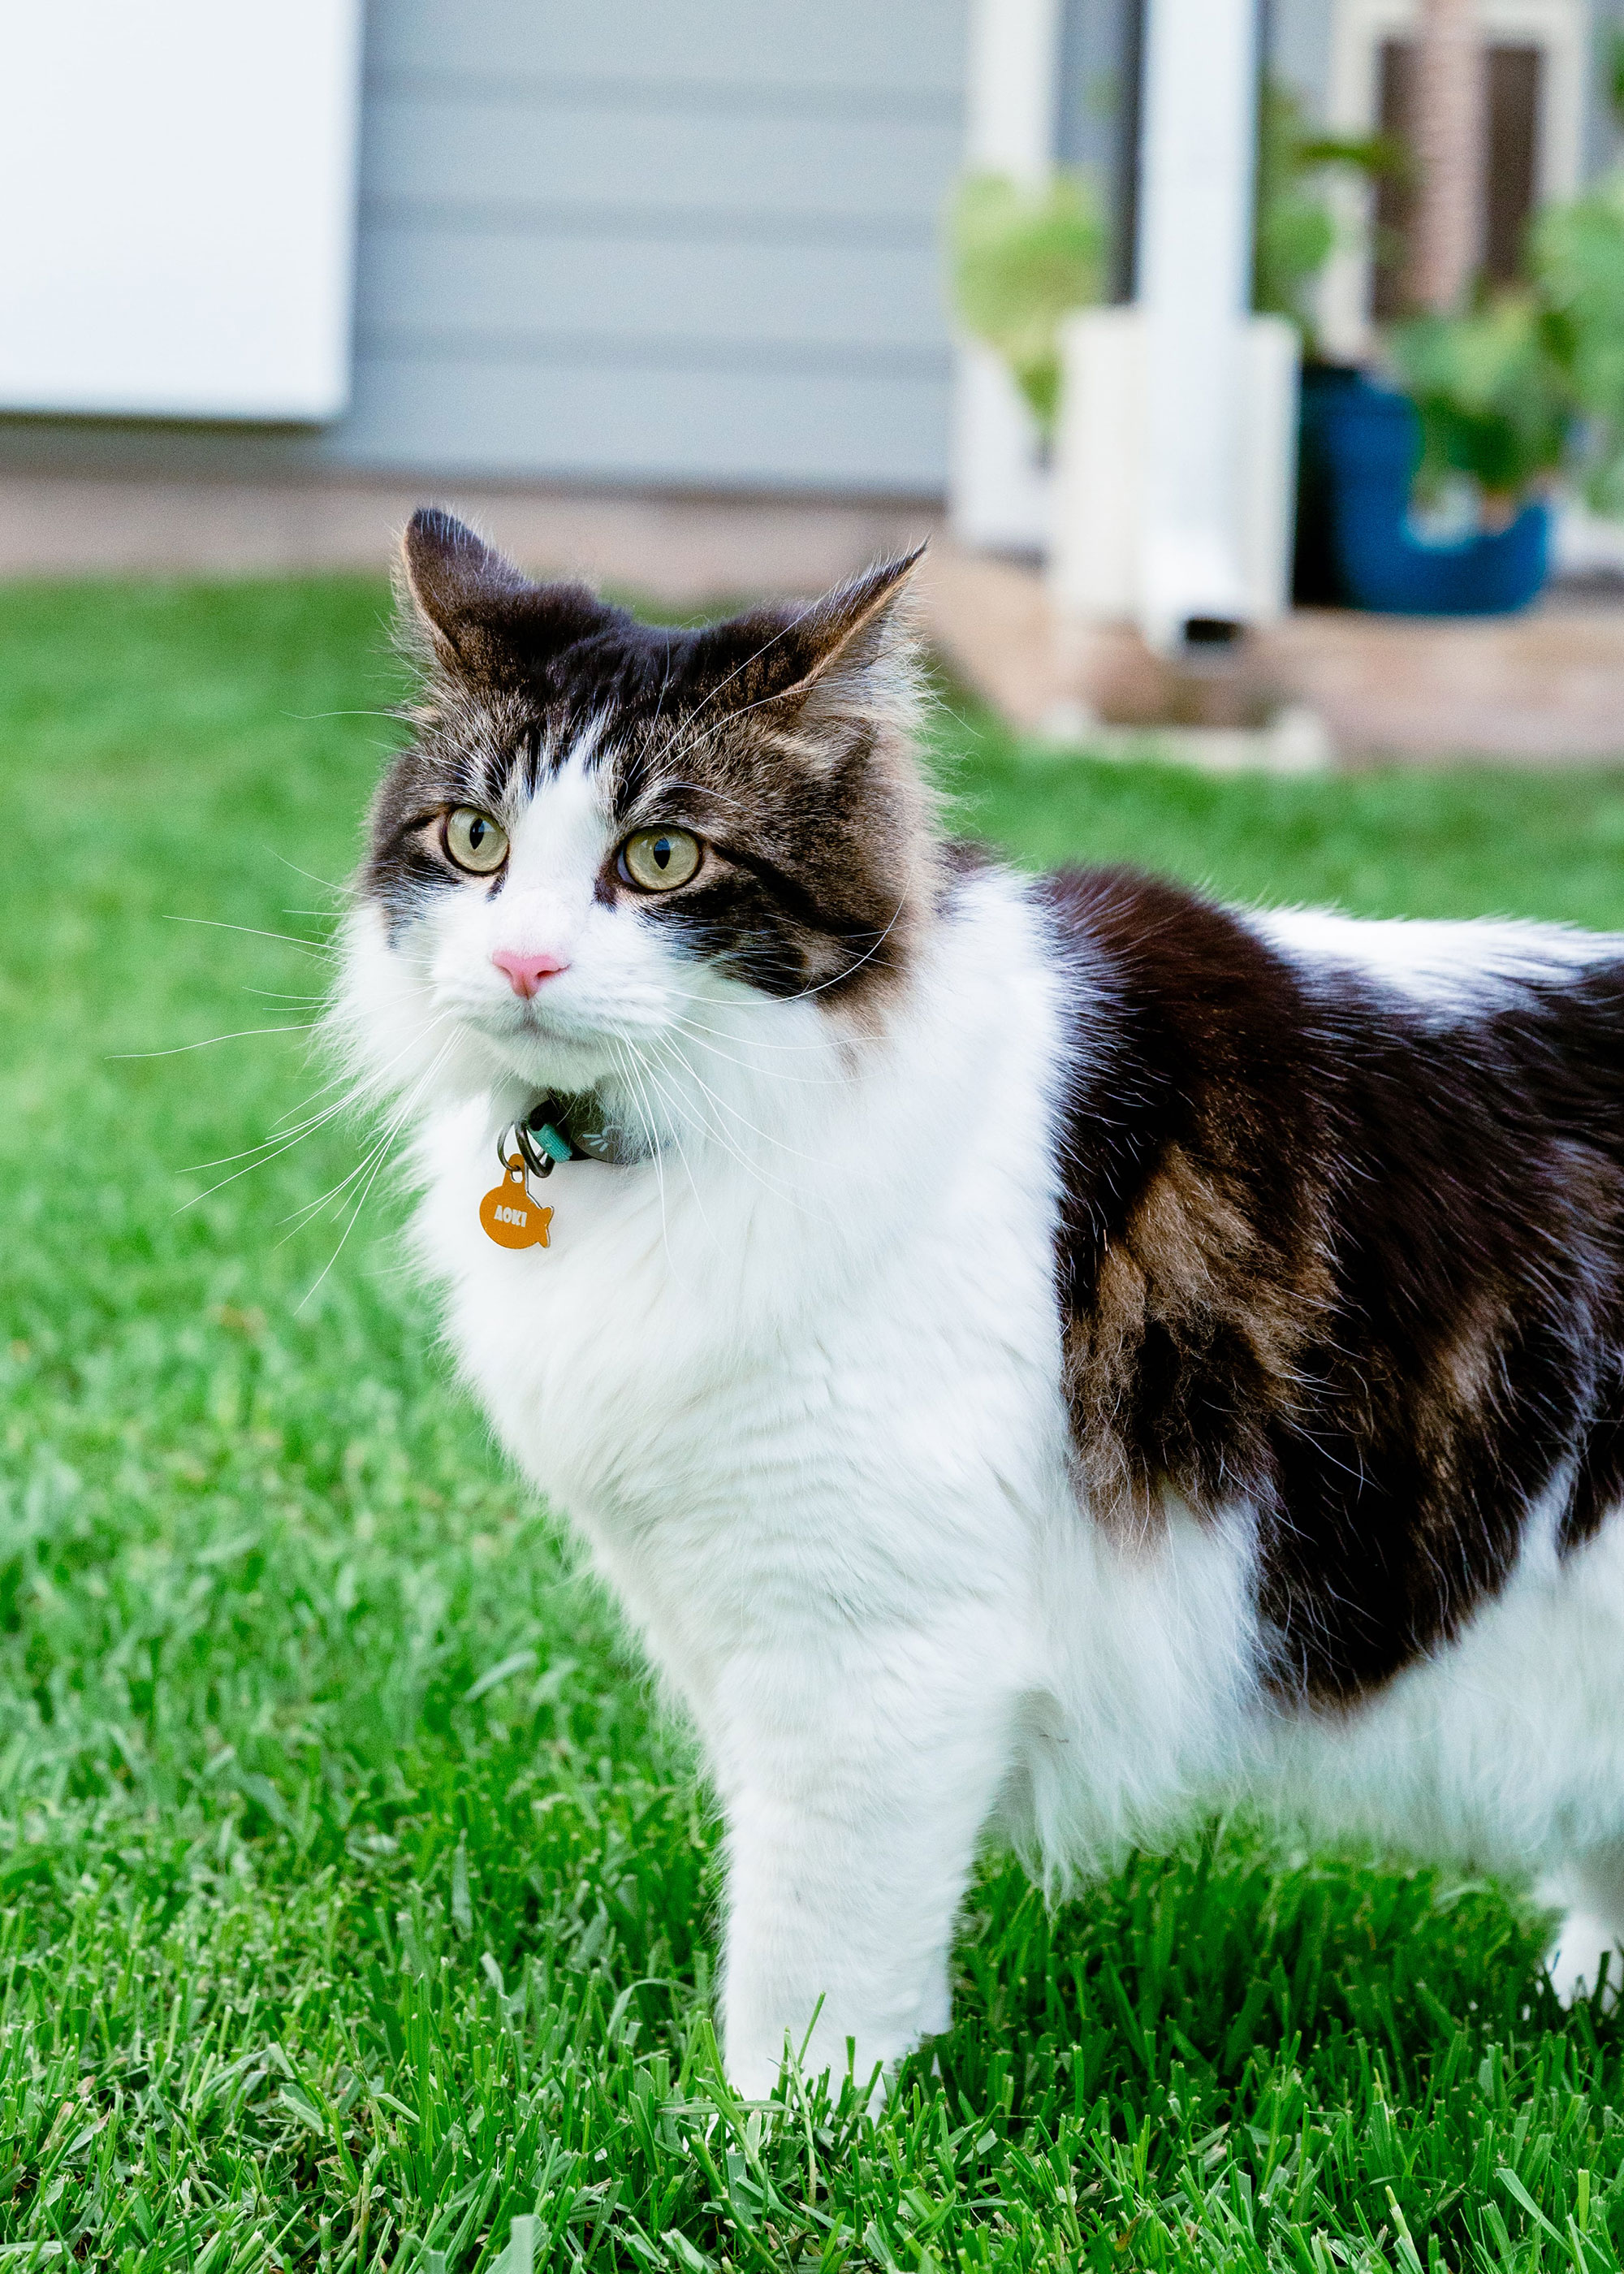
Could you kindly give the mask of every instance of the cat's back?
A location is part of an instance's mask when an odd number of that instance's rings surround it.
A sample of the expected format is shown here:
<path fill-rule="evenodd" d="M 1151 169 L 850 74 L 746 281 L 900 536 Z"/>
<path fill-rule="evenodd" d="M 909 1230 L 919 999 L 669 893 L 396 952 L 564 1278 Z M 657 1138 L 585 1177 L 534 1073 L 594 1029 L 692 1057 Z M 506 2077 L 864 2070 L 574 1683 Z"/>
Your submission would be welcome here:
<path fill-rule="evenodd" d="M 1288 1698 L 1348 1705 L 1458 1633 L 1512 1573 L 1530 1525 L 1549 1518 L 1563 1555 L 1593 1536 L 1624 1487 L 1624 941 L 1530 925 L 1365 923 L 1322 914 L 1242 915 L 1150 879 L 1108 871 L 1061 875 L 1041 887 L 1059 942 L 1074 944 L 1092 977 L 1073 1005 L 1077 1048 L 1063 1117 L 1064 1194 L 1058 1242 L 1071 1426 L 1097 1521 L 1143 1521 L 1169 1488 L 1198 1512 L 1245 1502 L 1256 1510 L 1255 1593 L 1265 1682 Z"/>

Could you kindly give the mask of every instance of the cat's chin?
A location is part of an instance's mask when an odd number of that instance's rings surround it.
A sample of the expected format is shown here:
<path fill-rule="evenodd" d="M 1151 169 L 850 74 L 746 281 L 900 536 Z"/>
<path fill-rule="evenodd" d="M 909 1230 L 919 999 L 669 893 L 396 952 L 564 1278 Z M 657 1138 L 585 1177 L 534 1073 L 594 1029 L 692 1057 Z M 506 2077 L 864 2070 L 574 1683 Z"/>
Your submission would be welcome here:
<path fill-rule="evenodd" d="M 530 1032 L 482 1038 L 487 1050 L 500 1060 L 505 1076 L 533 1093 L 557 1090 L 578 1095 L 590 1091 L 613 1076 L 617 1068 L 611 1043 L 597 1037 L 575 1038 Z"/>

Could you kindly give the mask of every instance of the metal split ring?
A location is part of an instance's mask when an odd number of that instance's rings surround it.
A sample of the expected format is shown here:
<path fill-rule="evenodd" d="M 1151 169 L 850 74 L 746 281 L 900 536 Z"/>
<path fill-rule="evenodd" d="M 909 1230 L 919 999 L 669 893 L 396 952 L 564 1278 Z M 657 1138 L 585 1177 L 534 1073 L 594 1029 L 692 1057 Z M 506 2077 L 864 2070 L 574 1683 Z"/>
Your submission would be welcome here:
<path fill-rule="evenodd" d="M 516 1145 L 519 1155 L 530 1173 L 544 1178 L 551 1175 L 556 1163 L 553 1156 L 536 1143 L 534 1137 L 523 1123 L 515 1123 L 499 1136 L 498 1146 L 499 1160 L 505 1170 L 513 1164 L 510 1146 Z"/>

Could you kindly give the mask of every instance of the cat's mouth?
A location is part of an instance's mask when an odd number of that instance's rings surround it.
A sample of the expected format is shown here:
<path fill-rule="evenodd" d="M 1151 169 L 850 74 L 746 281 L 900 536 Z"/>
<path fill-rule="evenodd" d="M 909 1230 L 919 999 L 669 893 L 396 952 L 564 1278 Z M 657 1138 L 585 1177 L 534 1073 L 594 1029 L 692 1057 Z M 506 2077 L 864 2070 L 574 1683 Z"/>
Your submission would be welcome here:
<path fill-rule="evenodd" d="M 617 1036 L 605 1023 L 578 1005 L 547 1001 L 545 991 L 530 1000 L 460 1006 L 462 1017 L 500 1061 L 504 1069 L 542 1088 L 554 1084 L 584 1089 L 614 1069 Z"/>

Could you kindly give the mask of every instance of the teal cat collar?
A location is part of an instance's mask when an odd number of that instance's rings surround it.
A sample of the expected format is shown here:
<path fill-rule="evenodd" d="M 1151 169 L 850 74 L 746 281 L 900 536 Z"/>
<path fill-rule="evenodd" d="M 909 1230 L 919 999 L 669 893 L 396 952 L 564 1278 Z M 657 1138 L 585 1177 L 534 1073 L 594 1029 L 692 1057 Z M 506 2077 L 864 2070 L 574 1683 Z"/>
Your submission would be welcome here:
<path fill-rule="evenodd" d="M 554 1167 L 583 1157 L 620 1165 L 645 1157 L 647 1148 L 628 1141 L 628 1135 L 606 1119 L 597 1102 L 589 1096 L 569 1097 L 550 1095 L 537 1103 L 523 1118 L 501 1133 L 497 1143 L 499 1158 L 506 1167 L 515 1146 L 528 1171 L 542 1178 L 551 1175 Z"/>

